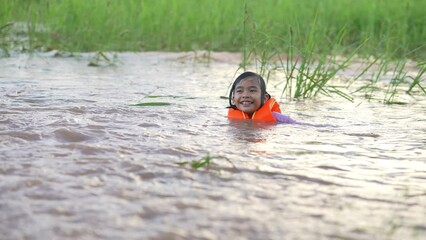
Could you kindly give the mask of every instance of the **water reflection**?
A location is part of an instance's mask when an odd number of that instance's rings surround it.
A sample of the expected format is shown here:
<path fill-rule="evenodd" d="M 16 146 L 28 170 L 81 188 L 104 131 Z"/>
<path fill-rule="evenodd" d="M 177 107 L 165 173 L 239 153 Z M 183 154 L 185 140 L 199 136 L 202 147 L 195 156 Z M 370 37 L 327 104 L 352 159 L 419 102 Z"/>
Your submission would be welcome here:
<path fill-rule="evenodd" d="M 276 123 L 263 122 L 247 121 L 232 120 L 228 120 L 230 125 L 229 131 L 235 141 L 245 141 L 255 143 L 259 143 L 266 142 L 268 137 L 268 131 L 273 127 L 277 125 Z"/>

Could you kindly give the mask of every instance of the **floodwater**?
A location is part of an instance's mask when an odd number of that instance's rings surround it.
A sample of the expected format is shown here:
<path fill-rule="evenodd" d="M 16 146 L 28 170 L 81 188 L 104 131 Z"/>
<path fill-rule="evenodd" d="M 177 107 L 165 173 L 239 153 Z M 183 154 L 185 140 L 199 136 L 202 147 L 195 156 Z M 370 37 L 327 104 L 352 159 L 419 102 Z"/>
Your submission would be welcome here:
<path fill-rule="evenodd" d="M 238 67 L 232 58 L 213 59 L 209 62 L 180 53 L 122 53 L 116 66 L 88 67 L 91 54 L 82 54 L 75 57 L 53 57 L 48 54 L 20 55 L 0 59 L 0 237 L 4 239 L 426 239 L 426 97 L 417 96 L 417 101 L 408 105 L 389 105 L 357 99 L 352 103 L 337 97 L 300 101 L 280 100 L 283 112 L 294 119 L 314 125 L 265 125 L 246 122 L 229 122 L 226 118 L 227 99 L 223 99 Z M 182 163 L 195 161 L 211 156 L 211 166 L 194 169 Z M 167 102 L 167 106 L 131 106 L 142 102 Z M 270 88 L 272 95 L 279 97 L 280 89 Z"/>

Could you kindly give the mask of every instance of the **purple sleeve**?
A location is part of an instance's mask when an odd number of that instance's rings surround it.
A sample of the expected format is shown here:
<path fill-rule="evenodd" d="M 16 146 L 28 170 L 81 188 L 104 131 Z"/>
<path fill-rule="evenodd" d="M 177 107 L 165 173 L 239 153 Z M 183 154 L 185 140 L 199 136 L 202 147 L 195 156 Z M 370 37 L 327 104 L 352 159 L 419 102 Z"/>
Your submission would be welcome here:
<path fill-rule="evenodd" d="M 272 112 L 273 115 L 278 123 L 296 124 L 301 125 L 317 127 L 333 127 L 333 125 L 325 124 L 317 125 L 319 124 L 313 124 L 301 122 L 294 120 L 288 116 L 285 115 L 277 112 Z"/>
<path fill-rule="evenodd" d="M 277 122 L 282 123 L 297 124 L 298 122 L 294 120 L 288 116 L 287 116 L 283 114 L 281 114 L 277 112 L 272 112 L 272 113 L 274 116 Z"/>

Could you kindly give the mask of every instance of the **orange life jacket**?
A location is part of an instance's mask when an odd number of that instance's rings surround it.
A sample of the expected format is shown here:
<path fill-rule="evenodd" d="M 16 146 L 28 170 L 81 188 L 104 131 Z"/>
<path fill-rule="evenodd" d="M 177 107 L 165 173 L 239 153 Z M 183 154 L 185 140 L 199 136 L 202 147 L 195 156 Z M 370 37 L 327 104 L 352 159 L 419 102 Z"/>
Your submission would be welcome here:
<path fill-rule="evenodd" d="M 247 120 L 262 121 L 275 122 L 276 120 L 272 113 L 272 112 L 276 112 L 281 113 L 281 111 L 278 103 L 274 98 L 270 98 L 269 100 L 265 102 L 263 106 L 255 112 L 253 114 L 251 118 L 248 115 L 248 114 L 242 111 L 237 109 L 229 108 L 228 113 L 228 119 L 237 120 Z"/>

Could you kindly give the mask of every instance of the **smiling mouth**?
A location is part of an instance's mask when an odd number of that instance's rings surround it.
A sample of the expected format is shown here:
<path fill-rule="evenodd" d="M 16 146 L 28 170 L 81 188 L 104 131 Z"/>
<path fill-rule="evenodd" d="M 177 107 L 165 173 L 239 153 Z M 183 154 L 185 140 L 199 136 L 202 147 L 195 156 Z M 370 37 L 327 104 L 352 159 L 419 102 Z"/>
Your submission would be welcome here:
<path fill-rule="evenodd" d="M 248 106 L 252 104 L 252 101 L 242 101 L 239 103 L 243 106 Z"/>

